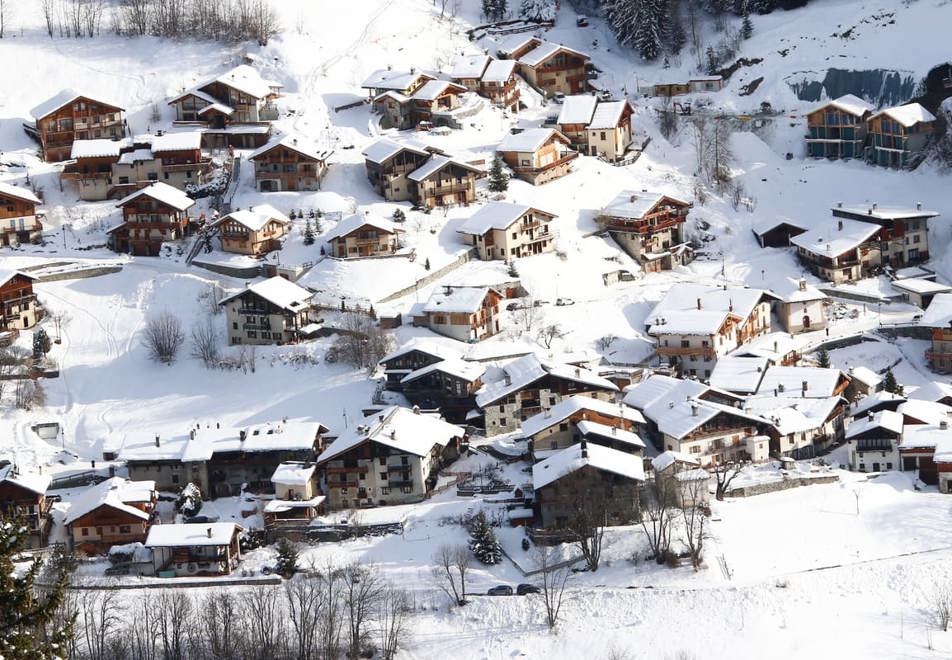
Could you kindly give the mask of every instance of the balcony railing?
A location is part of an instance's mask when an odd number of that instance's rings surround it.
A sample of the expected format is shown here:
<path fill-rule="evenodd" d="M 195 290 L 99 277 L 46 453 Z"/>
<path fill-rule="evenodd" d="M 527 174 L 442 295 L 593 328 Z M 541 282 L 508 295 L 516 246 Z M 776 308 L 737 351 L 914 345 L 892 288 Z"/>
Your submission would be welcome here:
<path fill-rule="evenodd" d="M 353 466 L 351 467 L 327 467 L 325 470 L 327 474 L 346 474 L 351 473 L 360 474 L 364 474 L 368 473 L 369 469 L 367 466 Z M 338 482 L 333 482 L 334 486 Z"/>
<path fill-rule="evenodd" d="M 525 167 L 521 166 L 512 168 L 517 172 L 533 174 L 542 172 L 554 168 L 571 161 L 578 157 L 578 152 L 570 151 L 572 152 L 568 152 L 559 159 L 542 167 Z"/>
<path fill-rule="evenodd" d="M 657 351 L 658 355 L 671 356 L 698 356 L 715 358 L 716 354 L 715 349 L 711 347 L 672 347 L 658 346 Z"/>
<path fill-rule="evenodd" d="M 467 184 L 452 184 L 454 185 L 438 186 L 430 191 L 437 195 L 441 195 L 452 194 L 462 192 L 468 192 L 473 189 L 471 185 Z"/>

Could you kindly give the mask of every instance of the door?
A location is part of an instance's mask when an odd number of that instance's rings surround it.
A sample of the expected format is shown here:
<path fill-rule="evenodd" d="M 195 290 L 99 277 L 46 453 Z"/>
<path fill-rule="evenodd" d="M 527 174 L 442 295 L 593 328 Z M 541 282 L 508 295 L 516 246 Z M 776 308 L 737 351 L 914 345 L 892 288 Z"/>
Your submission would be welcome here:
<path fill-rule="evenodd" d="M 810 327 L 810 322 L 811 324 L 810 318 L 808 315 L 804 315 L 803 318 L 803 325 L 804 329 L 809 329 Z"/>
<path fill-rule="evenodd" d="M 879 472 L 880 470 L 880 463 L 876 462 L 875 461 L 872 465 L 872 471 L 875 472 Z"/>

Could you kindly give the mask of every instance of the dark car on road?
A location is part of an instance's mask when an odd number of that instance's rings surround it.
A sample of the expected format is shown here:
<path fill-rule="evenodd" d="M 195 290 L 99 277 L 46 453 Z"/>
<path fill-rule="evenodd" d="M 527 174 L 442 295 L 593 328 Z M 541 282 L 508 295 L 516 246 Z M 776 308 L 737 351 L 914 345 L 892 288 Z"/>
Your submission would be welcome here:
<path fill-rule="evenodd" d="M 524 595 L 540 593 L 541 591 L 539 587 L 535 585 L 529 584 L 519 584 L 516 591 L 518 595 Z"/>
<path fill-rule="evenodd" d="M 513 595 L 513 590 L 511 586 L 507 585 L 498 585 L 488 590 L 487 595 L 492 596 L 509 596 Z"/>

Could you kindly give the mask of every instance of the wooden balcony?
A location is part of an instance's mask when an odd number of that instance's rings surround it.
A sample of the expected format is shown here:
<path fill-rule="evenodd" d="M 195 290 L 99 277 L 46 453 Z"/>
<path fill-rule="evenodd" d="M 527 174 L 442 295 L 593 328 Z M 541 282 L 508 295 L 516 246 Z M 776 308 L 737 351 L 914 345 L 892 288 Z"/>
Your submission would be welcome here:
<path fill-rule="evenodd" d="M 450 194 L 454 194 L 462 192 L 465 193 L 473 190 L 473 186 L 469 184 L 452 184 L 454 185 L 438 186 L 428 189 L 424 188 L 424 193 L 431 193 L 440 196 Z"/>
<path fill-rule="evenodd" d="M 674 357 L 705 357 L 716 358 L 716 352 L 714 348 L 710 347 L 680 347 L 682 346 L 673 347 L 657 346 L 657 353 L 660 355 Z"/>
<path fill-rule="evenodd" d="M 351 473 L 356 474 L 367 474 L 370 469 L 366 466 L 353 466 L 349 467 L 328 467 L 324 469 L 327 474 L 347 474 Z M 333 485 L 337 485 L 335 481 Z"/>
<path fill-rule="evenodd" d="M 518 173 L 522 173 L 535 174 L 549 170 L 570 162 L 579 156 L 578 152 L 571 151 L 566 153 L 563 157 L 553 162 L 541 167 L 513 167 L 513 170 Z"/>

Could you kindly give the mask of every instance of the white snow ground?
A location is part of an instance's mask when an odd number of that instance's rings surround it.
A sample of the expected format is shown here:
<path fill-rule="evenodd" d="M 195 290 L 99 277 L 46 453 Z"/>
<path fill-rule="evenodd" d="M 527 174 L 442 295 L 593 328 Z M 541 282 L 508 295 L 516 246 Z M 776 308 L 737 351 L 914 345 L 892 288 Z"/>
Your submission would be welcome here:
<path fill-rule="evenodd" d="M 86 460 L 96 458 L 105 438 L 127 432 L 176 433 L 197 420 L 243 425 L 288 415 L 312 417 L 337 430 L 355 419 L 375 388 L 364 374 L 321 361 L 328 339 L 290 348 L 258 348 L 255 373 L 208 371 L 185 354 L 172 368 L 149 363 L 136 335 L 150 312 L 175 309 L 189 324 L 207 313 L 202 295 L 212 282 L 236 290 L 244 282 L 185 265 L 183 257 L 128 258 L 104 250 L 104 230 L 117 215 L 112 202 L 81 203 L 69 186 L 60 191 L 56 169 L 35 159 L 35 147 L 21 130 L 29 109 L 65 86 L 86 89 L 125 105 L 134 133 L 162 127 L 173 117 L 164 101 L 184 87 L 236 64 L 245 48 L 257 54 L 263 73 L 286 84 L 278 129 L 297 131 L 336 150 L 321 193 L 260 195 L 249 184 L 248 170 L 233 204 L 242 207 L 266 201 L 279 208 L 391 214 L 396 205 L 380 201 L 366 182 L 360 150 L 381 132 L 366 107 L 335 113 L 332 108 L 360 98 L 359 82 L 372 70 L 385 67 L 447 70 L 456 55 L 476 49 L 463 32 L 478 21 L 479 2 L 462 0 L 455 17 L 438 20 L 438 9 L 425 0 L 366 0 L 358 3 L 275 0 L 286 29 L 267 46 L 184 43 L 152 38 L 48 39 L 37 2 L 23 0 L 13 3 L 12 27 L 0 44 L 7 93 L 0 100 L 0 179 L 20 182 L 28 174 L 44 192 L 50 243 L 0 255 L 1 267 L 20 267 L 69 258 L 122 263 L 122 272 L 100 278 L 41 284 L 38 292 L 48 309 L 72 316 L 52 355 L 62 376 L 45 382 L 47 405 L 31 412 L 2 409 L 0 451 L 23 465 L 46 465 L 63 445 Z M 612 530 L 602 570 L 573 577 L 562 626 L 550 634 L 536 598 L 477 598 L 464 609 L 446 614 L 428 584 L 428 560 L 440 542 L 464 540 L 461 529 L 440 522 L 477 504 L 445 494 L 423 505 L 377 510 L 366 515 L 406 521 L 405 535 L 319 546 L 310 554 L 355 557 L 381 564 L 388 576 L 418 591 L 421 608 L 405 658 L 607 657 L 614 648 L 639 658 L 851 657 L 949 657 L 952 640 L 931 630 L 925 612 L 933 586 L 952 578 L 947 522 L 952 500 L 933 492 L 915 492 L 902 474 L 864 481 L 843 472 L 843 482 L 715 504 L 707 568 L 698 573 L 631 562 L 644 543 L 637 528 Z M 619 169 L 589 158 L 577 159 L 574 174 L 538 189 L 514 180 L 505 199 L 557 212 L 558 253 L 518 261 L 521 281 L 536 299 L 574 298 L 573 307 L 545 306 L 547 322 L 560 322 L 567 334 L 556 348 L 594 348 L 604 334 L 619 337 L 605 353 L 612 361 L 632 363 L 647 359 L 653 350 L 643 333 L 643 317 L 676 280 L 755 284 L 801 273 L 791 253 L 757 248 L 749 227 L 763 218 L 785 215 L 811 226 L 829 222 L 829 208 L 838 201 L 907 205 L 919 201 L 942 215 L 931 227 L 932 266 L 944 281 L 952 281 L 952 205 L 948 176 L 930 164 L 902 174 L 851 163 L 803 160 L 803 112 L 811 105 L 797 101 L 785 81 L 822 76 L 824 68 L 892 68 L 919 77 L 948 57 L 947 34 L 952 8 L 946 1 L 828 0 L 803 10 L 754 17 L 755 33 L 738 55 L 765 60 L 737 73 L 725 90 L 704 99 L 720 112 L 744 115 L 767 101 L 784 112 L 758 131 L 735 134 L 733 169 L 754 202 L 754 212 L 734 211 L 727 198 L 714 194 L 690 216 L 711 223 L 710 255 L 687 268 L 605 287 L 600 276 L 605 269 L 636 268 L 610 241 L 592 236 L 594 212 L 623 188 L 660 190 L 692 200 L 693 147 L 687 125 L 669 142 L 658 134 L 650 102 L 636 99 L 635 126 L 654 141 L 637 164 Z M 426 258 L 437 269 L 464 249 L 456 230 L 469 210 L 408 215 L 407 238 L 417 258 L 375 261 L 372 268 L 323 262 L 308 276 L 328 289 L 373 303 L 423 277 Z M 695 73 L 688 52 L 667 69 L 642 63 L 615 43 L 602 20 L 578 30 L 566 3 L 547 38 L 588 51 L 601 71 L 600 82 L 620 94 L 648 81 L 685 78 Z M 902 340 L 892 343 L 867 343 L 831 352 L 834 366 L 889 366 L 910 387 L 927 382 L 922 341 Z M 464 130 L 426 138 L 448 150 L 487 156 L 513 122 L 535 126 L 554 109 L 532 108 L 517 118 L 487 108 Z M 867 309 L 861 319 L 833 324 L 835 336 L 909 316 L 909 309 Z M 280 260 L 282 264 L 317 260 L 320 243 L 304 247 L 298 220 Z M 474 587 L 525 581 L 515 566 L 507 563 L 474 572 Z M 501 266 L 470 264 L 446 277 L 455 284 L 507 276 Z M 28 429 L 35 422 L 60 421 L 64 439 L 46 444 Z M 429 295 L 430 286 L 387 305 L 402 311 Z M 504 530 L 502 542 L 518 556 L 520 531 Z M 761 75 L 766 79 L 752 96 L 738 96 L 739 87 Z M 290 357 L 301 352 L 317 358 L 318 365 L 290 366 Z M 245 560 L 252 569 L 272 560 L 266 548 Z M 399 342 L 427 332 L 403 327 L 396 335 Z M 851 39 L 830 36 L 855 25 Z M 153 105 L 163 118 L 152 126 Z M 218 502 L 227 513 L 236 503 Z"/>

